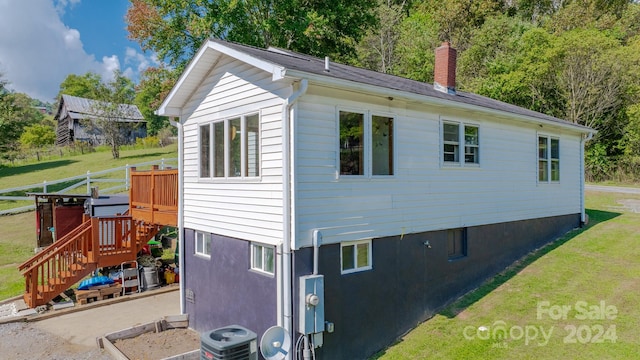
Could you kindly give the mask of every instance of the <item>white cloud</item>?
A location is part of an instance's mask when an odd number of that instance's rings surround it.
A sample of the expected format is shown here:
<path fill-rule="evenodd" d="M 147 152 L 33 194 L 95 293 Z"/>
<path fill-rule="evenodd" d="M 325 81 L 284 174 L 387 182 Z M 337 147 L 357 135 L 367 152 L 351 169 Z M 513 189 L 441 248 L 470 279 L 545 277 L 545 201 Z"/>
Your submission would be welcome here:
<path fill-rule="evenodd" d="M 85 53 L 79 31 L 68 27 L 63 23 L 60 17 L 64 10 L 76 4 L 81 0 L 57 0 L 54 5 L 54 0 L 0 0 L 0 70 L 3 79 L 9 82 L 9 88 L 26 93 L 30 96 L 45 101 L 52 102 L 58 91 L 60 83 L 70 74 L 82 75 L 90 71 L 103 75 L 107 74 L 111 75 L 113 70 L 121 68 L 117 55 L 103 57 L 101 61 L 96 60 L 94 55 Z"/>

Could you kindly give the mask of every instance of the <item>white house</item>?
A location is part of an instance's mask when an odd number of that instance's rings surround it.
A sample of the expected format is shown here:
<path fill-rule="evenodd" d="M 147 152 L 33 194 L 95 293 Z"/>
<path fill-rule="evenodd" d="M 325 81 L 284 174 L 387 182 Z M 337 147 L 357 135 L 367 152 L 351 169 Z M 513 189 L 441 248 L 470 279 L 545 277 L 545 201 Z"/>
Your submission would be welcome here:
<path fill-rule="evenodd" d="M 202 332 L 236 323 L 261 335 L 272 325 L 283 326 L 295 348 L 285 356 L 293 360 L 301 347 L 314 348 L 317 359 L 361 359 L 372 355 L 458 296 L 474 288 L 522 256 L 584 222 L 583 149 L 593 130 L 553 117 L 455 89 L 455 51 L 446 43 L 436 50 L 435 85 L 366 70 L 279 49 L 262 49 L 211 39 L 201 47 L 157 112 L 174 118 L 180 130 L 180 201 L 179 226 L 182 231 L 182 310 L 190 315 L 190 327 Z"/>

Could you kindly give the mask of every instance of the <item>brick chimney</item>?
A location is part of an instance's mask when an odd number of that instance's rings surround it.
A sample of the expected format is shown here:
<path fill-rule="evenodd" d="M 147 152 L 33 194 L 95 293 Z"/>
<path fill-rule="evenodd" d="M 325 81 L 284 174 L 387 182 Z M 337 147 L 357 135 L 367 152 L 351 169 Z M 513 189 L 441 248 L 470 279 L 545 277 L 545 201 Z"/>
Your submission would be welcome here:
<path fill-rule="evenodd" d="M 434 89 L 445 93 L 452 94 L 456 94 L 456 65 L 457 51 L 451 47 L 449 42 L 445 41 L 440 47 L 436 48 L 435 53 L 434 84 Z"/>

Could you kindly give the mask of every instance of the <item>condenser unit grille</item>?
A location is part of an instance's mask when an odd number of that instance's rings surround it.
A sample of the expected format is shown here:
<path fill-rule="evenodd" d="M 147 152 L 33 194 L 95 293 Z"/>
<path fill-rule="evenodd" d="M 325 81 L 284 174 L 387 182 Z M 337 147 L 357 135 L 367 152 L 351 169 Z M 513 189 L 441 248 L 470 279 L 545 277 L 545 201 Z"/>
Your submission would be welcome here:
<path fill-rule="evenodd" d="M 254 332 L 237 325 L 233 325 L 205 332 L 201 336 L 201 360 L 257 360 L 257 336 Z"/>
<path fill-rule="evenodd" d="M 205 360 L 247 360 L 251 359 L 250 355 L 251 353 L 250 348 L 250 344 L 245 344 L 236 348 L 224 350 L 215 349 L 204 344 L 202 344 L 201 351 L 201 359 Z"/>

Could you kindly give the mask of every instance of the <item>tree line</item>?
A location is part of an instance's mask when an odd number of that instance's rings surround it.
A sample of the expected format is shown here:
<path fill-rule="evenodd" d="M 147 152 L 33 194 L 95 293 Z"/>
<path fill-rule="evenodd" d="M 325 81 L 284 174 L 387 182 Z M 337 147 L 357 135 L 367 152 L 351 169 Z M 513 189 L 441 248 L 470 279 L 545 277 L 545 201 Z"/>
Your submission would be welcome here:
<path fill-rule="evenodd" d="M 149 132 L 153 134 L 167 126 L 167 120 L 153 113 L 192 57 L 207 38 L 214 37 L 260 47 L 274 46 L 320 57 L 329 56 L 337 61 L 426 82 L 433 82 L 434 49 L 445 39 L 458 49 L 458 88 L 595 128 L 599 132 L 586 146 L 586 179 L 597 181 L 609 180 L 640 181 L 640 2 L 628 0 L 351 0 L 334 1 L 314 0 L 225 0 L 213 1 L 191 0 L 132 0 L 125 19 L 130 39 L 139 43 L 142 49 L 155 53 L 163 65 L 146 69 L 142 74 L 130 97 L 148 121 Z M 70 75 L 61 85 L 61 92 L 84 97 L 101 83 L 96 74 Z"/>

